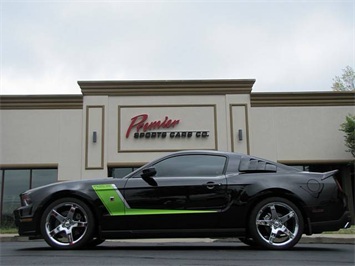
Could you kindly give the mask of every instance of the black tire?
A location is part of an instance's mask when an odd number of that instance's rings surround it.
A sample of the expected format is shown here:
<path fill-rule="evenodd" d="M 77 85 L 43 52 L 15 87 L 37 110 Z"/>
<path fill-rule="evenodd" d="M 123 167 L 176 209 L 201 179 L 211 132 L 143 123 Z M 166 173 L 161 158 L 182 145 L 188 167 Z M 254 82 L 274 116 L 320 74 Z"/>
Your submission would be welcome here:
<path fill-rule="evenodd" d="M 101 244 L 106 240 L 104 239 L 99 238 L 95 238 L 91 240 L 86 246 L 88 248 L 92 248 L 97 246 Z"/>
<path fill-rule="evenodd" d="M 258 247 L 258 244 L 254 241 L 255 240 L 249 237 L 242 237 L 244 238 L 239 238 L 240 241 L 245 244 L 252 247 Z"/>
<path fill-rule="evenodd" d="M 46 242 L 52 247 L 58 249 L 75 249 L 82 248 L 93 240 L 93 238 L 95 227 L 95 221 L 91 210 L 85 203 L 80 200 L 73 198 L 64 198 L 55 201 L 48 206 L 43 213 L 40 226 L 42 235 Z"/>
<path fill-rule="evenodd" d="M 286 199 L 278 197 L 273 197 L 261 201 L 255 206 L 251 213 L 249 223 L 249 231 L 252 238 L 258 245 L 264 248 L 282 250 L 291 248 L 298 243 L 303 233 L 304 224 L 302 215 L 297 206 L 290 201 Z"/>

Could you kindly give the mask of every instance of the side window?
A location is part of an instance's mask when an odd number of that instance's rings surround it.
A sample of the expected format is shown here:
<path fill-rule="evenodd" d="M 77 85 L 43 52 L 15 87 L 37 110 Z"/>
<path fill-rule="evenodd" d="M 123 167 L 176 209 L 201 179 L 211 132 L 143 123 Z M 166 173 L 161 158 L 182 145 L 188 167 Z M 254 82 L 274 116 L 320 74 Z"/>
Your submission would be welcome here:
<path fill-rule="evenodd" d="M 226 157 L 221 156 L 205 155 L 183 155 L 169 158 L 159 162 L 154 165 L 157 172 L 156 177 L 176 177 L 191 176 L 196 177 L 201 176 L 201 177 L 222 175 L 224 170 L 226 161 Z"/>

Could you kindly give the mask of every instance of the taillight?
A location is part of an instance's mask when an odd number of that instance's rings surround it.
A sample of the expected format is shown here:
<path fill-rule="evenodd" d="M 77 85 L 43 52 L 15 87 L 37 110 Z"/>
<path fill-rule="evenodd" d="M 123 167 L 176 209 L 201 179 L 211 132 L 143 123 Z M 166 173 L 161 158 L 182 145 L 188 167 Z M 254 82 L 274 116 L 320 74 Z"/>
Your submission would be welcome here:
<path fill-rule="evenodd" d="M 335 177 L 334 179 L 338 187 L 339 191 L 344 192 L 339 182 Z"/>
<path fill-rule="evenodd" d="M 337 185 L 339 191 L 343 192 L 343 190 L 339 182 L 336 178 L 335 175 L 338 171 L 339 170 L 335 170 L 327 172 L 326 172 L 321 175 L 323 175 L 321 179 L 322 180 L 324 180 L 328 178 L 333 177 L 333 178 L 335 181 Z"/>

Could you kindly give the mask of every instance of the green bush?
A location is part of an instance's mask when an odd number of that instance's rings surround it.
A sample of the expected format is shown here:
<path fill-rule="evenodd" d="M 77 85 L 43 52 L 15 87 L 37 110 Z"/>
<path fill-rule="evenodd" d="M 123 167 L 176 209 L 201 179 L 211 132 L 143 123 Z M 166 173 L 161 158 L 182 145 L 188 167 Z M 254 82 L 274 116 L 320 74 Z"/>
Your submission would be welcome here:
<path fill-rule="evenodd" d="M 345 134 L 345 146 L 349 148 L 349 149 L 345 151 L 351 152 L 350 153 L 355 157 L 355 115 L 348 114 L 350 115 L 346 116 L 346 121 L 340 125 L 340 130 L 344 132 Z"/>

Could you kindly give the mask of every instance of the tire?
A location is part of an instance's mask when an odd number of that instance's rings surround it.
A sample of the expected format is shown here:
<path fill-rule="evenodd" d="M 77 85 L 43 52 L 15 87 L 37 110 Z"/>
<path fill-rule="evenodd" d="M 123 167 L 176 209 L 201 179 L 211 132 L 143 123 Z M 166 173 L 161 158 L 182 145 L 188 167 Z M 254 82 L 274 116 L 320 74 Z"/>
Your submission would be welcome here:
<path fill-rule="evenodd" d="M 258 203 L 252 211 L 250 216 L 249 225 L 249 231 L 252 238 L 256 243 L 258 245 L 264 248 L 282 250 L 291 248 L 298 243 L 303 233 L 304 225 L 302 214 L 295 204 L 283 198 L 275 197 L 266 199 Z"/>
<path fill-rule="evenodd" d="M 87 243 L 85 247 L 88 248 L 92 248 L 97 246 L 103 243 L 104 241 L 105 243 L 105 239 L 97 238 L 92 239 L 88 244 Z"/>
<path fill-rule="evenodd" d="M 249 237 L 242 237 L 244 238 L 239 238 L 240 241 L 245 244 L 252 247 L 258 247 L 257 243 L 254 241 L 255 240 Z"/>
<path fill-rule="evenodd" d="M 80 200 L 73 198 L 64 198 L 55 201 L 46 208 L 42 216 L 40 226 L 42 235 L 46 242 L 52 247 L 58 249 L 75 249 L 82 248 L 93 240 L 95 225 L 95 221 L 92 212 L 87 205 Z"/>

